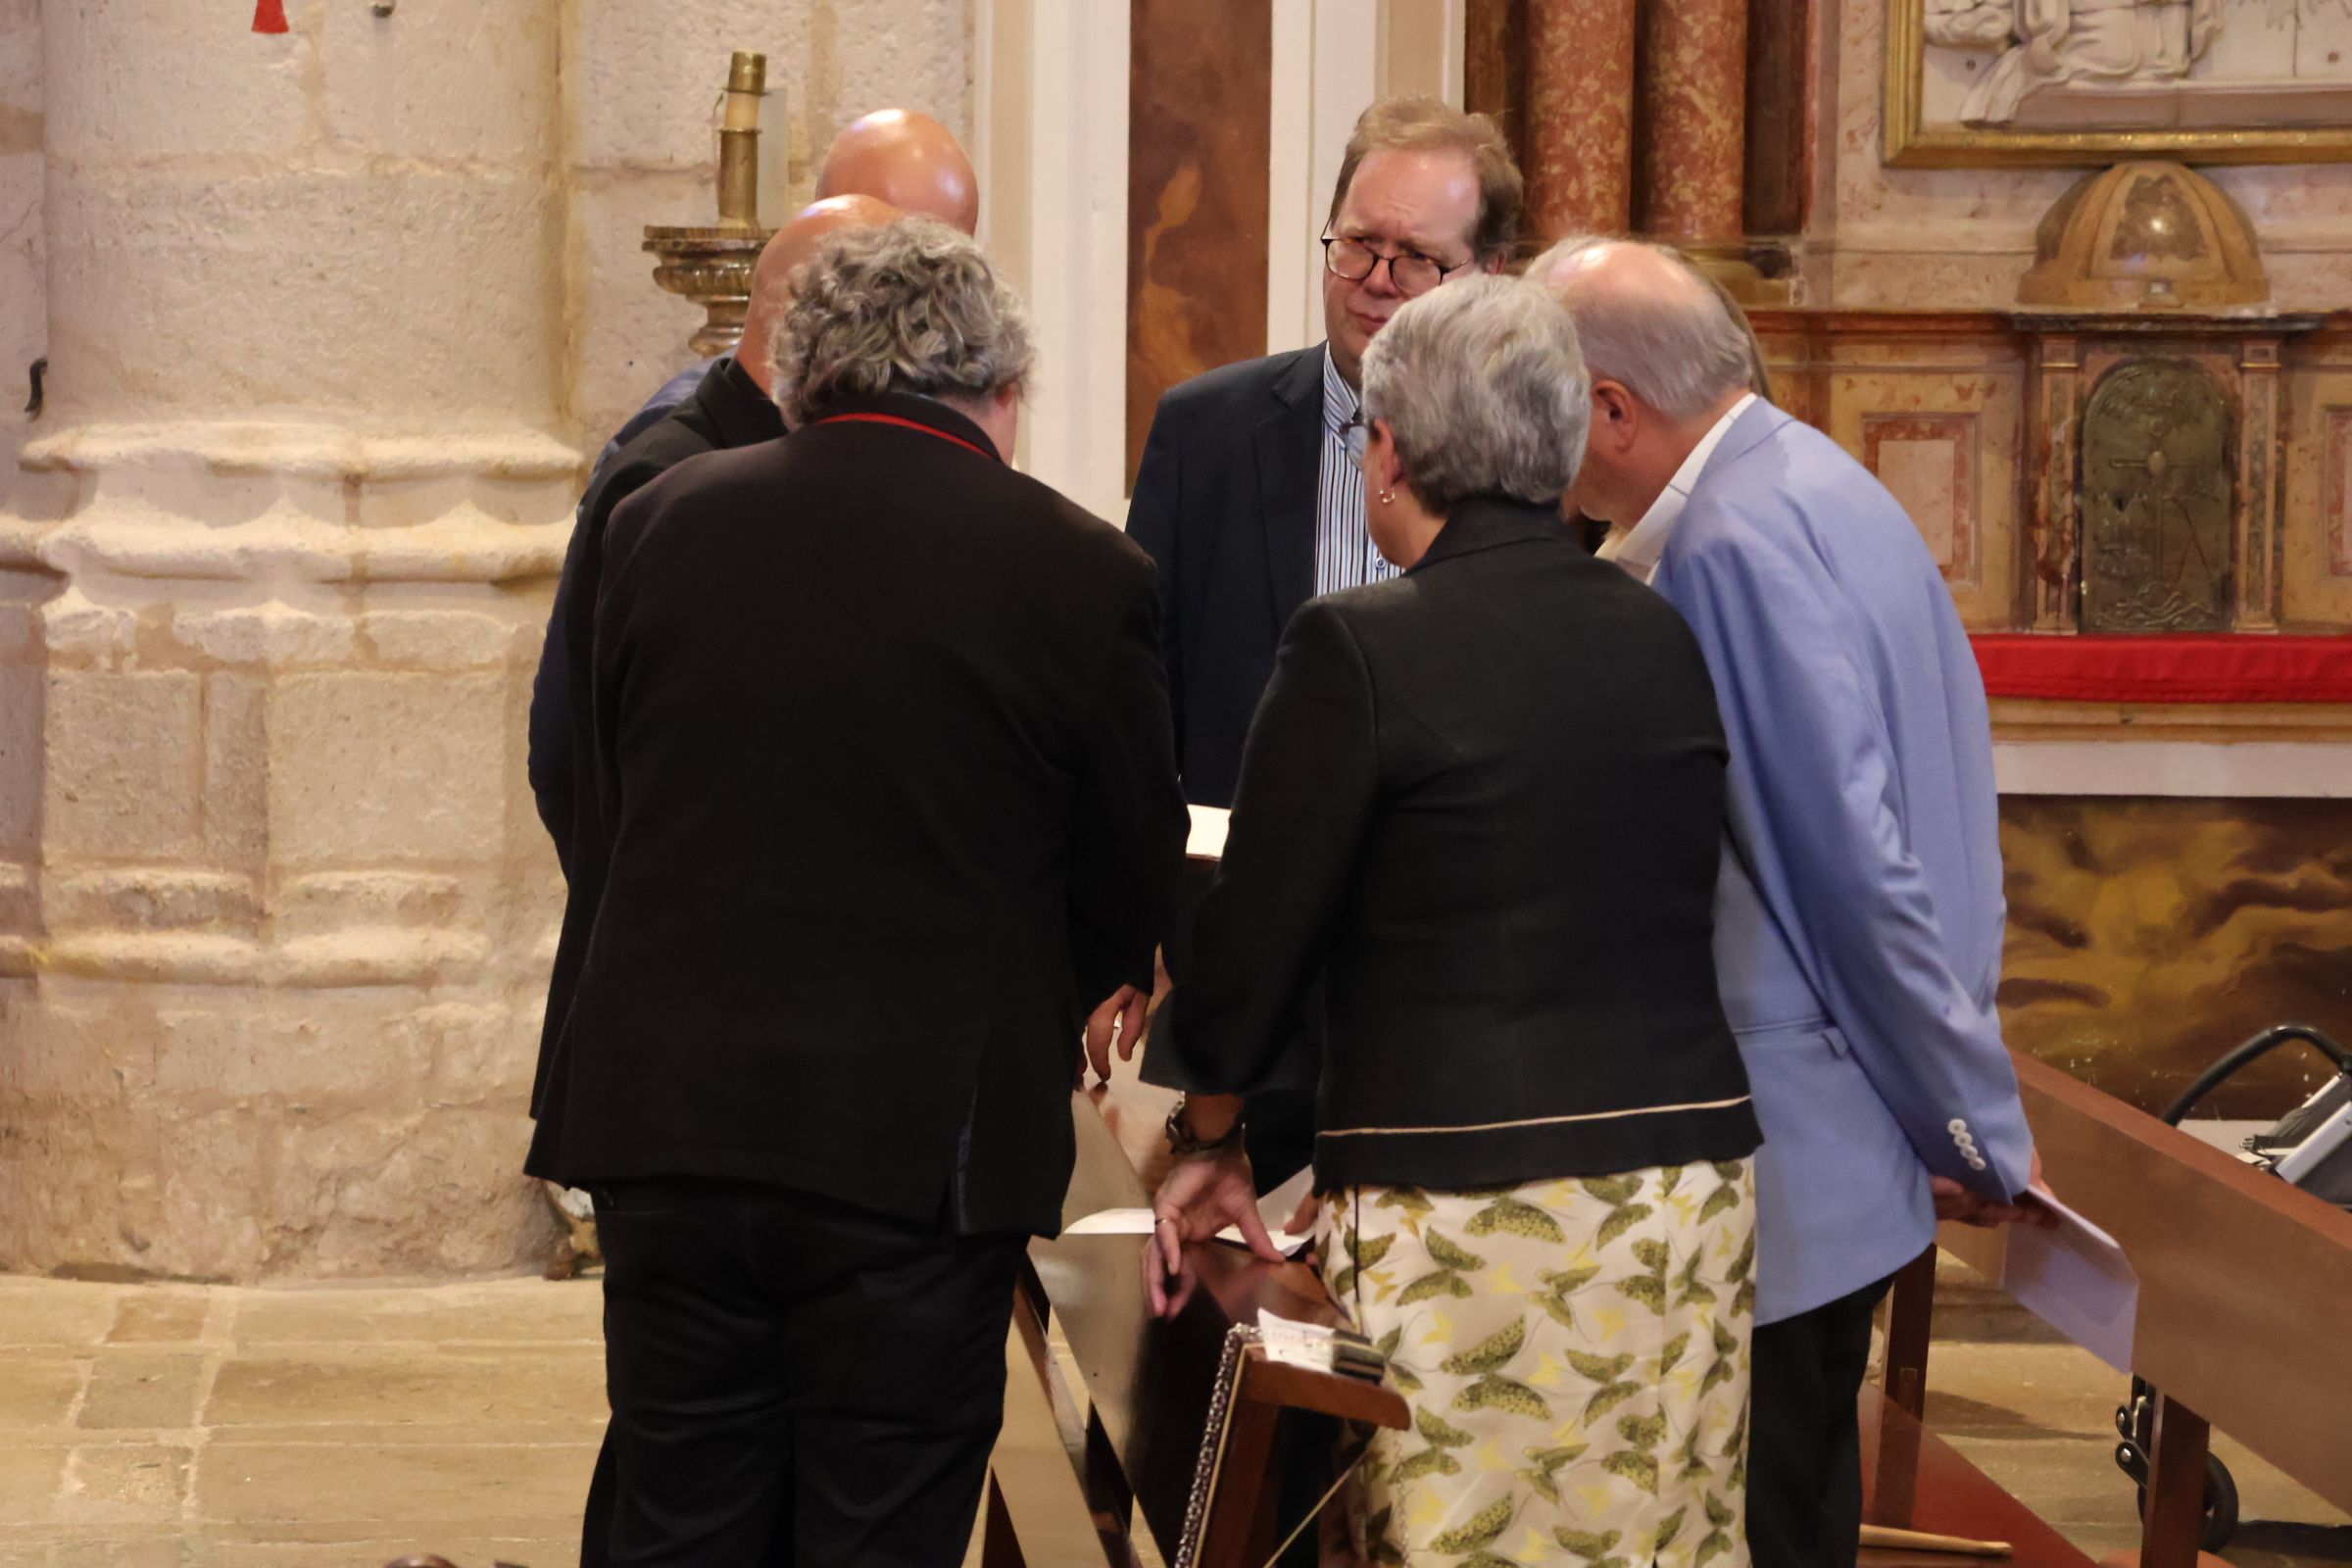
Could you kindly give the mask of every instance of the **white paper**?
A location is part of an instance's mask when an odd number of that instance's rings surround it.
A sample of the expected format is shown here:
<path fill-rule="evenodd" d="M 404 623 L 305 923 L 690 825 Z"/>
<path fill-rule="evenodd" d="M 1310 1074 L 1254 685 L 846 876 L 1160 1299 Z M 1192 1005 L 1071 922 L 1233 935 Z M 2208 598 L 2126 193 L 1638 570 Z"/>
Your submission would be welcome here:
<path fill-rule="evenodd" d="M 1274 1245 L 1288 1256 L 1295 1256 L 1312 1241 L 1311 1236 L 1285 1237 L 1282 1228 L 1313 1187 L 1311 1164 L 1258 1200 L 1258 1211 Z M 1152 1209 L 1138 1207 L 1108 1208 L 1079 1219 L 1064 1228 L 1063 1235 L 1151 1235 L 1156 1226 Z M 1221 1242 L 1247 1247 L 1237 1226 L 1228 1226 L 1215 1238 Z"/>
<path fill-rule="evenodd" d="M 1987 1276 L 2010 1297 L 2118 1371 L 2130 1376 L 2137 1299 L 2137 1278 L 2123 1250 L 2109 1235 L 2041 1187 L 2033 1194 L 2060 1217 L 2056 1230 L 2024 1224 L 2003 1226 L 1993 1233 L 1947 1224 L 1945 1245 Z"/>
<path fill-rule="evenodd" d="M 1269 1358 L 1275 1361 L 1326 1372 L 1333 1371 L 1335 1364 L 1335 1336 L 1332 1327 L 1285 1319 L 1261 1307 L 1258 1322 L 1261 1346 Z"/>
<path fill-rule="evenodd" d="M 1199 805 L 1191 805 L 1187 854 L 1190 858 L 1220 859 L 1227 839 L 1230 810 Z"/>

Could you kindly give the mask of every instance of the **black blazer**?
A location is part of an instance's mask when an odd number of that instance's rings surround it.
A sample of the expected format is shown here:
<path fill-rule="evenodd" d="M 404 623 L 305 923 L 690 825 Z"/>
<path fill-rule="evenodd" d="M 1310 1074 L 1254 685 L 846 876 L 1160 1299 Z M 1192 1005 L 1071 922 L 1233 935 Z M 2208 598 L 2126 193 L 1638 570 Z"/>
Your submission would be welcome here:
<path fill-rule="evenodd" d="M 1200 914 L 1194 963 L 1163 1009 L 1152 1049 L 1174 1052 L 1201 1089 L 1245 1091 L 1275 1061 L 1309 978 L 1324 973 L 1328 1029 L 1318 1104 L 1317 1184 L 1403 1184 L 1454 1189 L 1745 1156 L 1760 1142 L 1740 1059 L 1718 1000 L 1712 956 L 1712 903 L 1725 821 L 1726 745 L 1705 664 L 1690 630 L 1665 601 L 1582 550 L 1548 510 L 1479 500 L 1458 510 L 1421 562 L 1400 579 L 1314 600 L 1294 617 L 1250 737 L 1221 873 Z"/>
<path fill-rule="evenodd" d="M 1129 511 L 1128 533 L 1152 555 L 1159 569 L 1161 631 L 1178 732 L 1177 753 L 1188 801 L 1222 808 L 1231 806 L 1250 721 L 1272 671 L 1284 625 L 1313 591 L 1317 494 L 1321 457 L 1323 346 L 1210 370 L 1169 391 L 1159 403 L 1146 445 Z"/>
<path fill-rule="evenodd" d="M 684 1175 L 779 1184 L 920 1222 L 944 1218 L 963 1229 L 1055 1231 L 1073 1157 L 1069 1106 L 1084 1013 L 1126 981 L 1147 979 L 1181 861 L 1186 819 L 1173 766 L 1152 564 L 1116 530 L 1000 462 L 976 425 L 929 398 L 891 396 L 831 409 L 782 441 L 688 461 L 624 502 L 610 521 L 593 623 L 592 698 L 578 711 L 597 764 L 595 808 L 583 808 L 565 934 L 588 930 L 577 996 L 542 1050 L 530 1172 L 566 1183 Z"/>
<path fill-rule="evenodd" d="M 600 542 L 612 512 L 629 495 L 690 457 L 780 438 L 786 431 L 780 413 L 751 375 L 732 357 L 716 361 L 684 402 L 638 433 L 595 468 L 575 514 L 575 525 L 557 589 L 533 689 L 528 725 L 527 775 L 541 819 L 568 876 L 581 758 L 572 751 L 572 705 L 574 690 L 584 690 L 588 619 L 592 613 Z M 571 653 L 576 643 L 582 663 L 575 669 Z"/>

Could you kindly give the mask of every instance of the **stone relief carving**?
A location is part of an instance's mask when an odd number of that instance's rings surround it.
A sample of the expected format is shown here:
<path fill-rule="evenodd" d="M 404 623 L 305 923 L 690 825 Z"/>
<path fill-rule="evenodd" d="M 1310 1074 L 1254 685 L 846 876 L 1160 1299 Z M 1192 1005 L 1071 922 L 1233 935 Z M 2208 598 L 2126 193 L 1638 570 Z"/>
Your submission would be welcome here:
<path fill-rule="evenodd" d="M 1980 127 L 2151 128 L 2265 124 L 2340 124 L 2349 120 L 2342 91 L 2352 84 L 2352 0 L 1925 0 L 1924 119 Z"/>

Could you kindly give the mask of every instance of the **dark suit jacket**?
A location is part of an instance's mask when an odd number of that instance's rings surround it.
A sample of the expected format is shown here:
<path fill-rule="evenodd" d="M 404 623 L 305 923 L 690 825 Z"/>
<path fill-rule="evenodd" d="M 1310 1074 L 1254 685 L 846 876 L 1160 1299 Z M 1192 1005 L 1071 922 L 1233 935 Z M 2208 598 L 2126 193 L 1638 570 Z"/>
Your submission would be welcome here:
<path fill-rule="evenodd" d="M 786 429 L 779 412 L 747 371 L 730 357 L 710 362 L 707 372 L 683 400 L 601 458 L 575 514 L 575 529 L 558 585 L 529 710 L 527 774 L 540 814 L 568 875 L 580 762 L 571 748 L 573 692 L 584 688 L 584 672 L 573 666 L 574 632 L 583 662 L 588 648 L 583 628 L 594 602 L 593 578 L 599 544 L 612 514 L 620 502 L 670 467 L 702 453 L 747 446 L 782 436 Z"/>
<path fill-rule="evenodd" d="M 1219 808 L 1231 806 L 1250 721 L 1274 667 L 1275 652 L 1288 619 L 1313 592 L 1325 349 L 1320 346 L 1211 370 L 1167 392 L 1155 411 L 1127 517 L 1129 534 L 1150 553 L 1159 568 L 1161 631 L 1178 732 L 1178 759 L 1189 802 Z"/>
<path fill-rule="evenodd" d="M 1084 1011 L 1149 969 L 1180 864 L 1186 820 L 1174 771 L 1151 562 L 1116 530 L 998 461 L 978 427 L 932 399 L 893 396 L 832 409 L 784 440 L 687 461 L 623 503 L 611 519 L 594 610 L 592 681 L 574 721 L 595 760 L 594 808 L 582 807 L 565 938 L 586 933 L 577 996 L 543 1044 L 530 1171 L 565 1183 L 692 1175 L 782 1185 L 920 1222 L 947 1217 L 965 1230 L 1056 1230 L 1073 1152 L 1069 1109 Z"/>
<path fill-rule="evenodd" d="M 1313 600 L 1294 617 L 1250 736 L 1220 876 L 1199 919 L 1194 963 L 1163 1009 L 1151 1049 L 1174 1054 L 1202 1090 L 1248 1091 L 1283 1052 L 1298 997 L 1323 973 L 1328 1028 L 1318 1108 L 1317 1184 L 1404 1184 L 1455 1189 L 1746 1155 L 1759 1142 L 1740 1058 L 1718 999 L 1711 945 L 1713 897 L 1725 820 L 1727 749 L 1704 660 L 1684 621 L 1655 594 L 1583 552 L 1548 509 L 1479 500 L 1459 508 L 1421 562 L 1400 579 Z"/>

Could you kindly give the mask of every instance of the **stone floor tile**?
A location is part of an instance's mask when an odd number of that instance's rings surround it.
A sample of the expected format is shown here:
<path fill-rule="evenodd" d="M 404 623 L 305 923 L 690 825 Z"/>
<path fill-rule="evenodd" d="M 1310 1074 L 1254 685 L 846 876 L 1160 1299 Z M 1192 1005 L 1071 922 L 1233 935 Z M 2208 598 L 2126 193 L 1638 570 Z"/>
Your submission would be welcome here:
<path fill-rule="evenodd" d="M 134 1539 L 90 1539 L 59 1544 L 50 1562 L 50 1568 L 206 1568 L 207 1554 L 201 1542 L 177 1533 L 169 1536 Z"/>
<path fill-rule="evenodd" d="M 593 1445 L 503 1447 L 487 1444 L 382 1447 L 318 1445 L 209 1445 L 200 1461 L 196 1489 L 198 1518 L 222 1522 L 300 1521 L 315 1525 L 377 1521 L 440 1525 L 455 1519 L 495 1517 L 576 1520 L 598 1450 Z"/>
<path fill-rule="evenodd" d="M 555 1421 L 541 1420 L 436 1422 L 322 1424 L 270 1422 L 207 1428 L 207 1448 L 242 1446 L 330 1446 L 367 1447 L 416 1446 L 594 1446 L 602 1442 L 606 1422 L 602 1418 Z"/>
<path fill-rule="evenodd" d="M 576 1535 L 534 1537 L 457 1537 L 421 1530 L 417 1536 L 373 1537 L 316 1544 L 216 1542 L 210 1544 L 203 1568 L 376 1568 L 407 1555 L 429 1550 L 464 1568 L 488 1568 L 503 1561 L 523 1568 L 576 1568 L 579 1544 Z"/>
<path fill-rule="evenodd" d="M 98 1344 L 112 1325 L 116 1303 L 123 1287 L 0 1274 L 0 1350 L 22 1347 L 80 1347 Z"/>
<path fill-rule="evenodd" d="M 86 1379 L 85 1359 L 62 1348 L 0 1350 L 0 1429 L 56 1428 L 68 1425 Z"/>
<path fill-rule="evenodd" d="M 0 1439 L 0 1526 L 45 1523 L 50 1520 L 63 1486 L 70 1452 L 69 1446 L 22 1439 L 14 1436 Z"/>
<path fill-rule="evenodd" d="M 58 1495 L 56 1516 L 62 1523 L 176 1522 L 182 1515 L 191 1478 L 193 1453 L 189 1446 L 149 1443 L 83 1444 L 73 1448 L 64 1483 Z"/>
<path fill-rule="evenodd" d="M 203 1339 L 213 1303 L 211 1292 L 154 1286 L 126 1294 L 118 1300 L 115 1318 L 105 1337 L 108 1344 L 126 1345 L 197 1343 Z"/>
<path fill-rule="evenodd" d="M 190 1428 L 196 1424 L 199 1395 L 205 1369 L 205 1357 L 196 1353 L 164 1354 L 119 1353 L 98 1356 L 92 1366 L 89 1387 L 77 1417 L 77 1425 L 86 1430 Z"/>
<path fill-rule="evenodd" d="M 291 1350 L 250 1351 L 222 1365 L 204 1410 L 207 1424 L 217 1428 L 240 1425 L 477 1423 L 486 1428 L 516 1421 L 600 1420 L 605 1416 L 601 1353 L 587 1349 L 422 1350 L 373 1346 L 298 1353 Z"/>
<path fill-rule="evenodd" d="M 538 1344 L 575 1343 L 601 1346 L 602 1287 L 595 1281 L 514 1280 L 461 1286 L 248 1292 L 240 1303 L 233 1334 L 240 1345 L 297 1342 L 365 1343 L 374 1341 L 419 1341 L 446 1344 L 476 1342 Z"/>
<path fill-rule="evenodd" d="M 2085 1350 L 2071 1345 L 2007 1345 L 1936 1346 L 1928 1362 L 1928 1422 L 1944 1434 L 2074 1436 L 2111 1441 L 2114 1435 L 2114 1412 L 2129 1395 L 2130 1383 Z"/>

